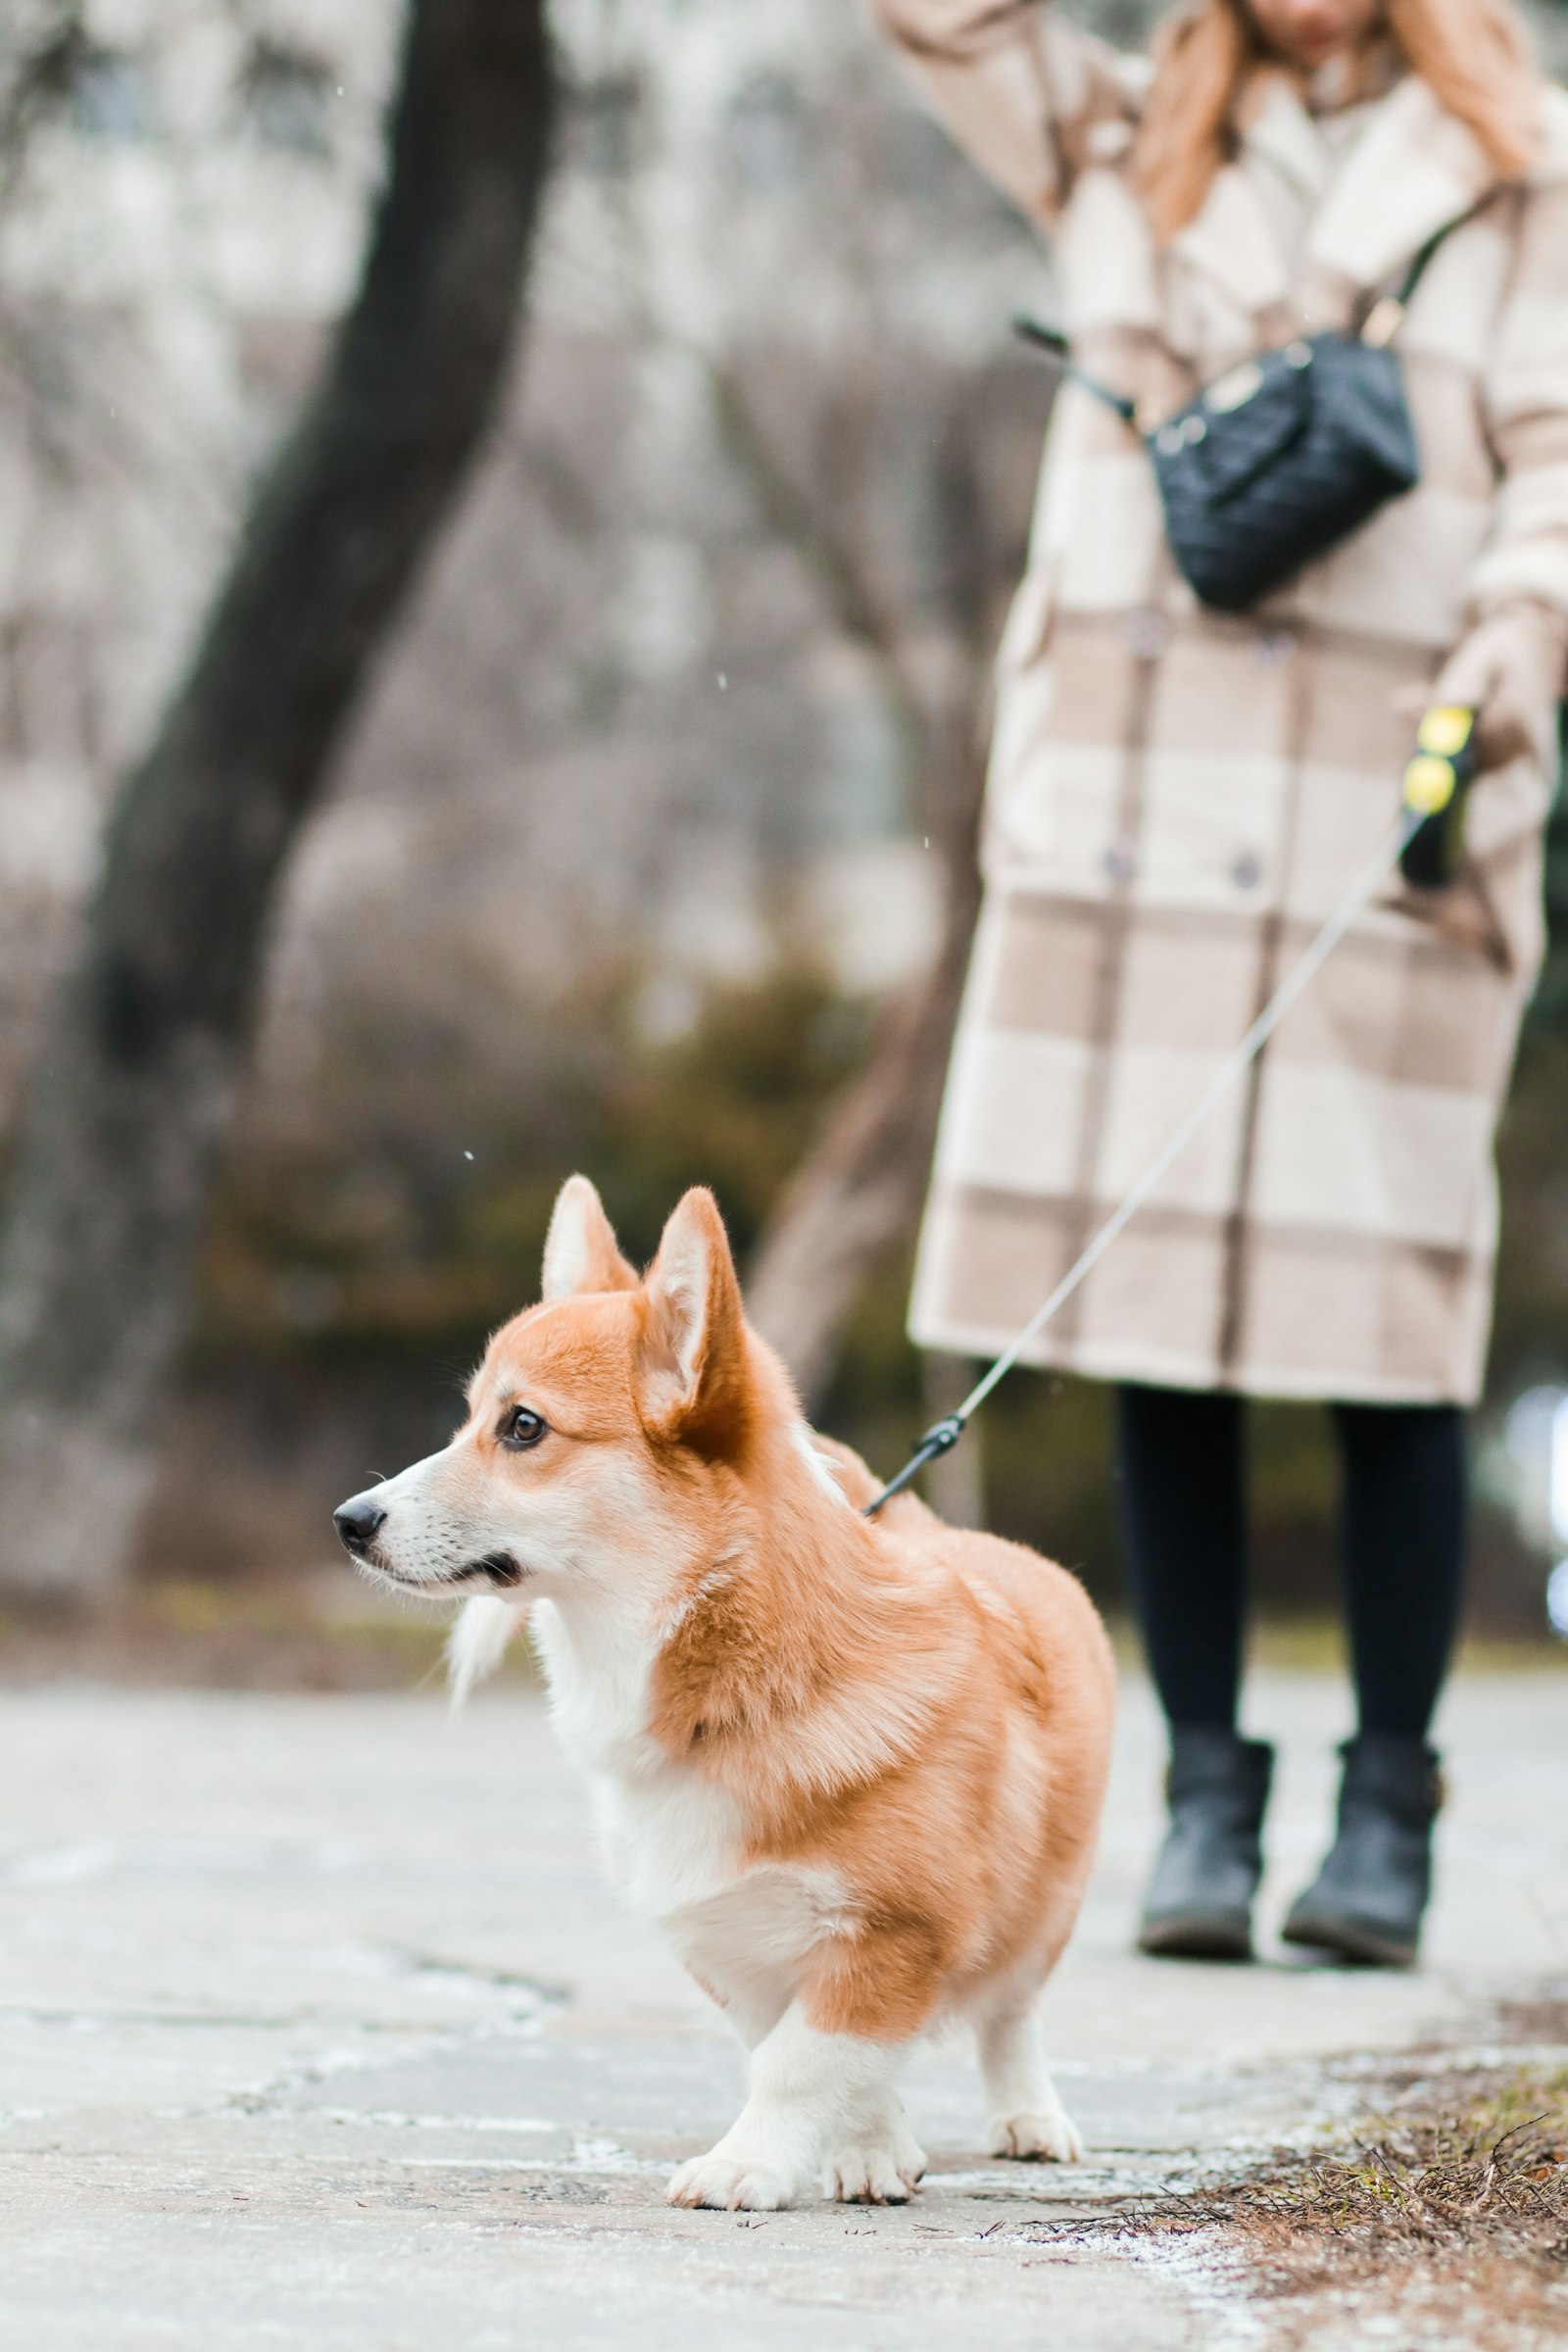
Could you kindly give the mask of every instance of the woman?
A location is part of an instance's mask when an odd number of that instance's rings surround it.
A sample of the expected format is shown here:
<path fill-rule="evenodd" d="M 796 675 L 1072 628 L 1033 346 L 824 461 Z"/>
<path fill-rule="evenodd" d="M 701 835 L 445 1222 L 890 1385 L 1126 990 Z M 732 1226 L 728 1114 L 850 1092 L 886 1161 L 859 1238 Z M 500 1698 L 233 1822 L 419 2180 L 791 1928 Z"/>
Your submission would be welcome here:
<path fill-rule="evenodd" d="M 1332 1402 L 1344 1472 L 1342 1559 L 1359 1720 L 1345 1752 L 1337 1839 L 1285 1934 L 1367 1962 L 1415 1957 L 1440 1787 L 1427 1734 L 1454 1641 L 1466 1539 L 1465 1422 L 1484 1373 L 1496 1226 L 1492 1140 L 1542 945 L 1541 845 L 1568 646 L 1568 101 L 1541 81 L 1508 0 L 1204 0 L 1165 24 L 1151 66 L 1118 55 L 1032 0 L 877 0 L 949 126 L 1054 244 L 1065 327 L 1080 370 L 1133 399 L 1146 429 L 1226 369 L 1310 331 L 1358 323 L 1437 238 L 1396 336 L 1421 457 L 1420 484 L 1242 618 L 1202 609 L 1174 566 L 1141 437 L 1078 379 L 1063 383 L 1052 423 L 1028 570 L 1004 638 L 984 846 L 987 893 L 952 1066 L 910 1321 L 921 1344 L 984 1355 L 1008 1341 L 1156 1150 L 1392 825 L 1415 716 L 1433 702 L 1477 706 L 1479 762 L 1463 873 L 1445 891 L 1383 890 L 1236 1093 L 1032 1355 L 1114 1383 L 1131 1586 L 1171 1738 L 1170 1821 L 1139 1935 L 1150 1952 L 1246 1957 L 1272 1752 L 1236 1733 L 1245 1592 L 1244 1399 L 1253 1394 Z"/>

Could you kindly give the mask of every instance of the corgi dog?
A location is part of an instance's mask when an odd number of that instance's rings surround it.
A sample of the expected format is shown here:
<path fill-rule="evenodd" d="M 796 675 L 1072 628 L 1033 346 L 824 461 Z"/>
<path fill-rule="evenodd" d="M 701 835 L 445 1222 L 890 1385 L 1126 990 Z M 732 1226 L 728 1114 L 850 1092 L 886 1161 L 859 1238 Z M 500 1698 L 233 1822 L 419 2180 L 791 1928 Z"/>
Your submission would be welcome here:
<path fill-rule="evenodd" d="M 614 1875 L 750 2047 L 750 2092 L 740 2117 L 712 2149 L 678 2168 L 667 2192 L 675 2205 L 751 2210 L 785 2208 L 819 2190 L 848 2201 L 905 2202 L 925 2168 L 896 2093 L 902 2063 L 927 2029 L 959 2019 L 978 2036 L 993 2156 L 1070 2161 L 1082 2145 L 1047 2072 L 1037 2016 L 1038 1997 L 1072 1930 L 1091 1865 L 1105 1782 L 1115 1694 L 1111 1650 L 1093 1605 L 1072 1576 L 1018 1544 L 949 1528 L 907 1494 L 866 1518 L 877 1486 L 857 1455 L 810 1433 L 782 1363 L 747 1325 L 730 1247 L 711 1194 L 690 1191 L 673 1211 L 645 1278 L 624 1259 L 592 1184 L 577 1176 L 559 1195 L 545 1247 L 542 1300 L 497 1333 L 468 1391 L 469 1417 L 447 1447 L 342 1505 L 335 1525 L 358 1564 L 404 1592 L 469 1598 L 452 1642 L 460 1695 L 528 1619 L 561 1740 L 593 1782 Z"/>

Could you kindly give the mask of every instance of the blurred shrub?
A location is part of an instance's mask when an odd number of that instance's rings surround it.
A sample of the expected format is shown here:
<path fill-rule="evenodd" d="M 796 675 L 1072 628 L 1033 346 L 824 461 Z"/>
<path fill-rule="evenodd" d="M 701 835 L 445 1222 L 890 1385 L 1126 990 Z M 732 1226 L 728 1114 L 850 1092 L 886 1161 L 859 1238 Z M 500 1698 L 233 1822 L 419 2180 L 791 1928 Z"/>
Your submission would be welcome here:
<path fill-rule="evenodd" d="M 208 1250 L 185 1424 L 149 1544 L 164 1574 L 227 1560 L 242 1570 L 329 1557 L 324 1514 L 342 1493 L 444 1441 L 459 1413 L 457 1393 L 494 1326 L 536 1297 L 544 1233 L 559 1182 L 579 1167 L 598 1183 L 629 1256 L 645 1261 L 679 1192 L 701 1181 L 717 1193 L 743 1264 L 773 1202 L 862 1048 L 870 1007 L 838 995 L 818 968 L 786 956 L 760 981 L 698 991 L 679 1035 L 649 1035 L 646 974 L 628 965 L 551 1004 L 474 1000 L 466 1017 L 415 1019 L 404 1005 L 363 1004 L 336 1024 L 309 1094 L 335 1113 L 292 1119 L 268 1102 L 241 1132 Z M 1020 1371 L 992 1400 L 970 1442 L 982 1449 L 989 1523 L 1070 1562 L 1107 1603 L 1118 1600 L 1107 1392 L 1096 1384 Z M 1497 1356 L 1503 1376 L 1547 1352 L 1568 1326 L 1561 1112 L 1568 1045 L 1544 1036 L 1529 1048 L 1506 1138 L 1510 1209 Z M 1251 1424 L 1259 1598 L 1274 1609 L 1321 1609 L 1332 1596 L 1333 1454 L 1325 1416 L 1314 1408 L 1262 1405 Z M 887 1473 L 930 1418 L 920 1359 L 904 1335 L 909 1264 L 906 1252 L 878 1267 L 859 1299 L 822 1421 Z M 1486 1525 L 1481 1582 L 1493 1623 L 1532 1624 L 1540 1576 L 1495 1522 Z"/>
<path fill-rule="evenodd" d="M 839 999 L 814 967 L 790 964 L 748 986 L 712 986 L 698 995 L 691 1028 L 671 1039 L 651 1041 L 639 1031 L 640 973 L 615 971 L 563 1003 L 514 1006 L 518 1031 L 539 1023 L 549 1032 L 546 1055 L 518 1056 L 518 1086 L 475 1058 L 471 1042 L 437 1022 L 418 1035 L 405 1017 L 380 1026 L 358 1019 L 336 1048 L 354 1066 L 314 1071 L 313 1092 L 342 1113 L 303 1137 L 285 1120 L 281 1137 L 254 1127 L 230 1167 L 205 1260 L 203 1351 L 240 1345 L 332 1361 L 388 1349 L 476 1355 L 491 1328 L 536 1297 L 544 1235 L 560 1182 L 576 1168 L 594 1178 L 630 1257 L 645 1262 L 679 1193 L 696 1182 L 714 1187 L 743 1259 L 782 1184 L 812 1136 L 822 1106 L 858 1058 L 866 1008 Z"/>

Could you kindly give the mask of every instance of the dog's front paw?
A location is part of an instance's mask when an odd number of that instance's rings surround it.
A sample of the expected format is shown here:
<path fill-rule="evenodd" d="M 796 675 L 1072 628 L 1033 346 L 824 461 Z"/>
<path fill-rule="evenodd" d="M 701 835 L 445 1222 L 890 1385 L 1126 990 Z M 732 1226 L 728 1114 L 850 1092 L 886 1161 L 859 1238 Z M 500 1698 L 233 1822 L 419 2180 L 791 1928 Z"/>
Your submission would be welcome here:
<path fill-rule="evenodd" d="M 854 2142 L 839 2151 L 827 2168 L 825 2182 L 828 2194 L 842 2201 L 877 2204 L 895 2204 L 908 2201 L 925 2168 L 925 2155 L 906 2132 L 900 2132 L 894 2138 Z"/>
<path fill-rule="evenodd" d="M 715 2150 L 683 2164 L 671 2179 L 666 2194 L 669 2203 L 687 2207 L 738 2211 L 774 2211 L 794 2203 L 799 2183 L 782 2170 L 760 2160 L 725 2157 Z"/>
<path fill-rule="evenodd" d="M 1077 2162 L 1084 2156 L 1083 2140 L 1071 2118 L 1057 2100 L 1049 2107 L 993 2117 L 988 2128 L 988 2154 L 1026 2161 Z"/>

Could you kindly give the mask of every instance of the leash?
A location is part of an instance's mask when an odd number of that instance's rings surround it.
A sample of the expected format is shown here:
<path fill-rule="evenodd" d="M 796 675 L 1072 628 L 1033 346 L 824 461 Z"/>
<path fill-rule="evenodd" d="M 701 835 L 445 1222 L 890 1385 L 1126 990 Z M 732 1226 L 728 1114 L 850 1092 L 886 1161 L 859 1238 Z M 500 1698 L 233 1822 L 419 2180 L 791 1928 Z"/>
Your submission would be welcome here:
<path fill-rule="evenodd" d="M 1439 706 L 1423 720 L 1416 754 L 1405 768 L 1400 817 L 1366 867 L 1359 873 L 1273 996 L 1166 1143 L 1019 1334 L 958 1406 L 925 1433 L 908 1461 L 863 1510 L 872 1518 L 925 1468 L 958 1444 L 971 1418 L 1021 1358 L 1031 1343 L 1081 1287 L 1228 1093 L 1255 1061 L 1284 1019 L 1397 864 L 1412 883 L 1433 888 L 1451 879 L 1456 864 L 1464 796 L 1474 771 L 1470 741 L 1476 713 Z M 1423 851 L 1441 830 L 1448 855 L 1443 871 L 1412 870 L 1407 855 L 1418 842 Z"/>

